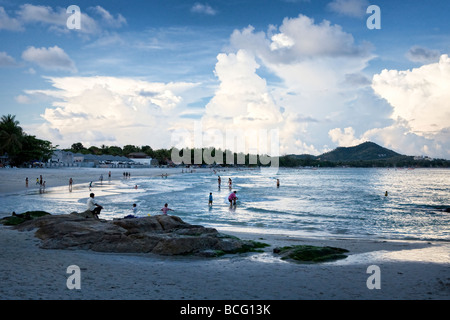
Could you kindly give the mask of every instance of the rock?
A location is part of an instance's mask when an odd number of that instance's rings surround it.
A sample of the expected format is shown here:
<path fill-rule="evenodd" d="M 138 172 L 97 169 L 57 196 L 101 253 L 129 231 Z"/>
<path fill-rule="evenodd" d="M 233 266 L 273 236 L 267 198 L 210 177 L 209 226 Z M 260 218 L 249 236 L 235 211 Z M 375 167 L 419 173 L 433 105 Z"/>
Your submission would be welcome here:
<path fill-rule="evenodd" d="M 331 247 L 321 247 L 306 245 L 297 245 L 295 246 L 290 246 L 278 248 L 278 247 L 273 249 L 273 253 L 280 255 L 282 260 L 293 260 L 306 263 L 316 263 L 332 261 L 341 259 L 345 259 L 347 256 L 342 253 L 348 252 L 348 250 L 339 248 Z"/>
<path fill-rule="evenodd" d="M 260 244 L 220 234 L 216 229 L 185 223 L 180 217 L 164 215 L 130 219 L 121 219 L 110 221 L 100 220 L 90 217 L 88 213 L 73 213 L 66 215 L 50 215 L 28 221 L 16 226 L 17 230 L 32 230 L 36 229 L 35 236 L 41 239 L 41 247 L 47 249 L 82 249 L 103 252 L 132 253 L 152 253 L 162 255 L 184 255 L 189 254 L 205 256 L 218 255 L 226 253 L 249 252 Z"/>
<path fill-rule="evenodd" d="M 20 214 L 16 214 L 14 211 L 11 216 L 1 219 L 0 222 L 5 225 L 17 225 L 29 220 L 31 220 L 42 216 L 49 215 L 51 214 L 44 211 L 30 211 Z"/>

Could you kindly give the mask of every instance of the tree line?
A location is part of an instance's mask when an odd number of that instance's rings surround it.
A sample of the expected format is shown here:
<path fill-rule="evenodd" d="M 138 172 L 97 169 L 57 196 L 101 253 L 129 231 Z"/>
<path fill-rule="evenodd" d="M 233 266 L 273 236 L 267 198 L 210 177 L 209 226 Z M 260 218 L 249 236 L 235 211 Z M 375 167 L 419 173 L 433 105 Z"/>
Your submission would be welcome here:
<path fill-rule="evenodd" d="M 3 158 L 4 162 L 9 165 L 18 166 L 28 162 L 37 161 L 48 160 L 51 156 L 54 150 L 54 148 L 50 141 L 43 140 L 39 139 L 32 135 L 25 133 L 13 115 L 8 114 L 1 117 L 0 122 L 0 154 Z"/>
<path fill-rule="evenodd" d="M 291 155 L 282 156 L 267 163 L 261 163 L 261 156 L 239 153 L 233 153 L 232 151 L 213 148 L 191 149 L 161 149 L 155 150 L 147 145 L 143 146 L 127 145 L 123 147 L 103 145 L 99 147 L 93 146 L 87 148 L 80 142 L 71 144 L 71 148 L 63 150 L 75 153 L 102 155 L 108 155 L 129 157 L 130 153 L 141 153 L 158 160 L 160 164 L 167 164 L 171 161 L 174 154 L 179 158 L 187 159 L 184 164 L 209 164 L 202 155 L 200 163 L 198 154 L 205 155 L 218 160 L 216 164 L 235 164 L 251 166 L 272 165 L 274 161 L 281 167 L 300 167 L 304 166 L 319 167 L 337 167 L 341 166 L 358 167 L 401 167 L 405 166 L 416 167 L 450 167 L 450 161 L 442 159 L 426 160 L 415 160 L 409 156 L 401 156 L 383 160 L 364 161 L 360 160 L 348 161 L 324 161 L 311 156 L 299 158 Z M 53 146 L 50 141 L 39 139 L 32 135 L 25 133 L 13 115 L 8 114 L 1 117 L 0 122 L 0 154 L 2 162 L 13 166 L 22 166 L 38 161 L 45 162 L 49 160 L 57 146 Z"/>

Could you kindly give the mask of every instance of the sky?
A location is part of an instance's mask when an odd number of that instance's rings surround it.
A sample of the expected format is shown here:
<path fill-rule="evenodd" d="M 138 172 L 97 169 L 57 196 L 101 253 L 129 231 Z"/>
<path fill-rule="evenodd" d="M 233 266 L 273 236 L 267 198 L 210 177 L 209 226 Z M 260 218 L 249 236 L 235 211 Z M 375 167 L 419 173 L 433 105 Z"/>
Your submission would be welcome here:
<path fill-rule="evenodd" d="M 250 152 L 273 154 L 320 154 L 336 148 L 353 146 L 366 141 L 372 141 L 400 153 L 450 159 L 450 0 L 243 0 L 160 0 L 96 1 L 74 0 L 21 1 L 0 0 L 0 115 L 13 114 L 27 133 L 49 141 L 60 148 L 67 148 L 79 141 L 86 147 L 99 146 L 149 145 L 154 149 L 189 146 L 204 147 L 213 146 L 233 150 L 237 145 Z"/>

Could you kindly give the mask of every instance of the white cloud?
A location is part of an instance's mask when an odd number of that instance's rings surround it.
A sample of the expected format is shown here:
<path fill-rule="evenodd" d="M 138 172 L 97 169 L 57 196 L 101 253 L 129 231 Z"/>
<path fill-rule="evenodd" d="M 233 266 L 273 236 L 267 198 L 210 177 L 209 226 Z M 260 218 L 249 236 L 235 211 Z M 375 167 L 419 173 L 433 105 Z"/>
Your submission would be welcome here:
<path fill-rule="evenodd" d="M 270 25 L 267 33 L 257 31 L 251 26 L 241 30 L 235 30 L 230 39 L 231 44 L 237 51 L 244 50 L 255 57 L 268 80 L 275 79 L 274 83 L 267 84 L 264 90 L 270 94 L 275 109 L 280 111 L 282 119 L 279 124 L 281 149 L 281 153 L 306 153 L 314 151 L 314 155 L 320 153 L 328 146 L 330 140 L 329 131 L 338 127 L 350 127 L 354 121 L 358 122 L 357 132 L 364 130 L 360 126 L 368 126 L 372 123 L 384 123 L 382 117 L 386 116 L 384 104 L 381 111 L 370 108 L 373 104 L 368 97 L 373 97 L 373 93 L 367 89 L 370 82 L 363 72 L 372 57 L 369 45 L 358 45 L 351 34 L 347 33 L 339 26 L 326 21 L 317 23 L 312 19 L 300 14 L 297 18 L 286 18 L 279 28 Z M 244 101 L 246 95 L 241 93 L 233 94 L 231 86 L 228 95 L 232 97 L 239 96 Z M 229 65 L 228 73 L 237 72 L 240 67 Z M 248 72 L 257 75 L 258 69 Z"/>
<path fill-rule="evenodd" d="M 334 0 L 327 5 L 328 9 L 339 14 L 347 16 L 361 18 L 366 14 L 366 10 L 370 4 L 367 0 Z"/>
<path fill-rule="evenodd" d="M 21 23 L 18 19 L 9 17 L 9 16 L 3 7 L 0 7 L 0 30 L 4 30 L 19 31 L 24 31 L 23 27 Z"/>
<path fill-rule="evenodd" d="M 329 131 L 329 135 L 333 142 L 337 143 L 339 147 L 349 147 L 357 145 L 362 143 L 366 141 L 363 139 L 359 139 L 355 138 L 355 131 L 352 127 L 348 127 L 343 130 L 336 128 Z"/>
<path fill-rule="evenodd" d="M 71 31 L 67 27 L 67 19 L 71 16 L 66 12 L 67 8 L 28 4 L 23 4 L 16 12 L 16 17 L 10 17 L 5 11 L 3 7 L 0 7 L 0 30 L 23 31 L 29 26 L 40 25 L 48 27 L 48 30 L 60 33 L 66 33 Z M 101 34 L 104 28 L 120 28 L 127 23 L 125 18 L 120 13 L 115 16 L 101 6 L 87 8 L 87 11 L 92 12 L 93 16 L 88 14 L 82 9 L 80 18 L 81 28 L 77 32 L 81 34 Z M 93 17 L 98 15 L 98 19 Z"/>
<path fill-rule="evenodd" d="M 15 59 L 10 56 L 5 52 L 0 52 L 0 67 L 4 67 L 15 66 L 17 65 Z"/>
<path fill-rule="evenodd" d="M 407 121 L 411 131 L 417 135 L 426 136 L 432 136 L 444 129 L 450 127 L 450 109 L 448 106 L 450 99 L 450 59 L 448 55 L 442 55 L 438 63 L 426 65 L 416 69 L 404 71 L 390 70 L 383 70 L 381 73 L 374 76 L 372 86 L 375 92 L 388 101 L 393 107 L 392 119 L 396 120 L 399 118 Z"/>
<path fill-rule="evenodd" d="M 343 31 L 342 27 L 338 25 L 332 25 L 329 21 L 324 20 L 320 23 L 315 23 L 315 20 L 301 14 L 295 18 L 285 18 L 278 30 L 273 26 L 270 30 L 270 35 L 263 32 L 254 32 L 254 28 L 250 26 L 240 31 L 236 29 L 233 33 L 230 40 L 233 47 L 246 50 L 253 53 L 267 63 L 276 63 L 289 64 L 310 59 L 317 59 L 330 57 L 334 58 L 341 57 L 360 57 L 367 56 L 370 48 L 366 45 L 356 45 L 352 35 Z"/>
<path fill-rule="evenodd" d="M 71 77 L 57 78 L 48 78 L 55 90 L 28 90 L 24 92 L 28 95 L 43 95 L 53 100 L 52 106 L 47 107 L 42 117 L 47 121 L 34 132 L 57 144 L 67 147 L 72 143 L 79 141 L 87 145 L 115 145 L 122 146 L 127 144 L 140 145 L 148 144 L 156 148 L 166 148 L 170 143 L 170 133 L 180 120 L 177 115 L 185 106 L 186 102 L 184 98 L 188 91 L 196 87 L 194 83 L 155 83 L 128 78 L 102 77 Z"/>
<path fill-rule="evenodd" d="M 191 9 L 191 12 L 196 13 L 204 14 L 213 16 L 217 14 L 217 11 L 207 4 L 195 3 Z"/>
<path fill-rule="evenodd" d="M 62 49 L 57 46 L 46 48 L 36 48 L 32 46 L 26 49 L 22 54 L 22 58 L 26 61 L 34 63 L 45 69 L 52 70 L 60 70 L 67 71 L 76 72 L 76 68 L 74 63 L 66 53 Z"/>
<path fill-rule="evenodd" d="M 373 136 L 379 135 L 386 144 L 397 145 L 401 148 L 412 151 L 416 154 L 421 154 L 426 150 L 430 156 L 450 158 L 450 109 L 447 104 L 450 99 L 450 59 L 448 55 L 442 55 L 438 63 L 434 63 L 410 70 L 403 71 L 393 70 L 385 70 L 374 76 L 372 86 L 375 92 L 391 105 L 393 110 L 391 116 L 395 124 L 382 130 L 374 130 L 367 133 Z"/>
<path fill-rule="evenodd" d="M 109 26 L 116 28 L 119 28 L 127 24 L 127 22 L 125 18 L 120 14 L 118 14 L 116 18 L 109 12 L 105 9 L 102 7 L 97 5 L 97 6 L 93 8 L 94 13 L 95 12 L 102 17 L 103 22 Z"/>

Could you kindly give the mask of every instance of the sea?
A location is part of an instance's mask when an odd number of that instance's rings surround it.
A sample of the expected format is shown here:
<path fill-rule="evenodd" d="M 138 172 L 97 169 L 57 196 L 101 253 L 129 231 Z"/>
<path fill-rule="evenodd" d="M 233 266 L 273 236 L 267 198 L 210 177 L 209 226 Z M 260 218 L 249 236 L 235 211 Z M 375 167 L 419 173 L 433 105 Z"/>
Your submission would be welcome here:
<path fill-rule="evenodd" d="M 122 169 L 130 172 L 130 176 L 110 181 L 107 175 L 108 169 L 104 170 L 104 181 L 98 182 L 98 170 L 93 173 L 95 180 L 90 191 L 87 183 L 75 184 L 71 193 L 66 186 L 48 188 L 41 193 L 34 187 L 24 191 L 0 194 L 0 217 L 32 210 L 41 210 L 56 214 L 65 214 L 75 211 L 80 212 L 85 210 L 89 192 L 95 192 L 95 200 L 104 207 L 100 218 L 110 220 L 132 215 L 139 217 L 162 214 L 161 209 L 166 202 L 172 210 L 169 214 L 178 216 L 188 223 L 212 227 L 224 232 L 231 231 L 306 237 L 361 238 L 413 240 L 450 241 L 450 213 L 445 211 L 450 208 L 450 169 L 374 168 L 312 168 L 290 169 L 280 168 L 273 174 L 269 175 L 257 168 L 196 170 L 176 168 L 171 170 L 167 177 L 147 174 L 145 170 Z M 229 194 L 235 190 L 238 198 L 237 205 L 230 205 L 227 199 Z M 24 179 L 20 168 L 15 171 L 19 180 Z M 83 170 L 89 175 L 89 168 L 79 168 L 71 170 Z M 208 203 L 210 192 L 213 197 L 212 206 Z M 229 177 L 232 181 L 232 187 L 227 186 Z M 121 171 L 114 171 L 114 175 L 122 175 Z M 132 209 L 132 204 L 136 204 L 136 213 Z M 222 178 L 218 186 L 218 176 Z"/>

